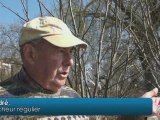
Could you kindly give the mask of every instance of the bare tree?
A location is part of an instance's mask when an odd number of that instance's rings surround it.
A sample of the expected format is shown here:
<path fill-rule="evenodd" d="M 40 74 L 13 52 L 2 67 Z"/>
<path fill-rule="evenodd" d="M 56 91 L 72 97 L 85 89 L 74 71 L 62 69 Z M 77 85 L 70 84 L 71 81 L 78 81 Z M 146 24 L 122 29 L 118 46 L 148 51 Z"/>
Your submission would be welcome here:
<path fill-rule="evenodd" d="M 87 42 L 89 46 L 87 50 L 80 50 L 76 47 L 74 54 L 74 64 L 70 75 L 68 78 L 68 84 L 73 88 L 80 93 L 82 97 L 136 97 L 140 96 L 145 92 L 155 87 L 159 87 L 160 76 L 159 72 L 160 68 L 160 49 L 159 45 L 160 37 L 160 12 L 160 2 L 157 0 L 87 0 L 89 1 L 81 0 L 66 0 L 64 1 L 60 0 L 56 1 L 52 0 L 53 5 L 52 9 L 48 9 L 46 3 L 40 0 L 37 0 L 39 8 L 39 16 L 46 16 L 44 15 L 56 16 L 65 21 L 70 28 L 74 35 L 82 39 Z M 16 38 L 19 33 L 19 27 L 14 27 L 18 29 L 14 33 L 13 28 L 9 26 L 8 30 L 3 26 L 1 26 L 0 42 L 1 48 L 7 52 L 1 52 L 1 58 L 5 58 L 7 56 L 13 56 L 9 58 L 18 60 L 17 53 L 18 49 Z M 5 5 L 5 2 L 0 4 L 18 17 L 22 21 L 24 22 L 29 20 L 28 0 L 21 0 L 21 4 L 24 12 L 24 18 L 10 8 Z M 15 52 L 11 54 L 8 53 L 8 48 L 12 48 L 13 47 Z M 9 30 L 13 32 L 15 35 L 11 34 Z"/>

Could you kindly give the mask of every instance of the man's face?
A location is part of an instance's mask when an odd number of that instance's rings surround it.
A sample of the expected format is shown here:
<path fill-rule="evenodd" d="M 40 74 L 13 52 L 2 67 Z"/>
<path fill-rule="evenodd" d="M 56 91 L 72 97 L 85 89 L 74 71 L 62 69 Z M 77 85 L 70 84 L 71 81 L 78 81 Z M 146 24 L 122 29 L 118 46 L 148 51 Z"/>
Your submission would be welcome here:
<path fill-rule="evenodd" d="M 72 48 L 63 48 L 57 47 L 51 44 L 44 40 L 43 40 L 34 48 L 36 53 L 35 55 L 34 62 L 32 66 L 33 70 L 31 71 L 35 72 L 32 74 L 33 79 L 35 79 L 43 88 L 48 89 L 52 91 L 57 92 L 65 83 L 70 70 L 70 68 L 73 64 L 72 53 Z"/>

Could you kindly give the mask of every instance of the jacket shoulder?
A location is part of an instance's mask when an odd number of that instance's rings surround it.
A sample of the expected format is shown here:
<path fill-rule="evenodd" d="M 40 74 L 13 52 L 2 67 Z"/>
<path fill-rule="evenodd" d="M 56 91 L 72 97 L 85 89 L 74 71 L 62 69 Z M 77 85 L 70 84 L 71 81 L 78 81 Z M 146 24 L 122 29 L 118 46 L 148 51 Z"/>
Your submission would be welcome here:
<path fill-rule="evenodd" d="M 15 78 L 16 76 L 13 77 L 8 79 L 1 82 L 0 83 L 0 97 L 15 97 L 23 94 L 27 92 L 24 88 L 23 89 L 21 84 L 20 86 L 20 84 Z"/>

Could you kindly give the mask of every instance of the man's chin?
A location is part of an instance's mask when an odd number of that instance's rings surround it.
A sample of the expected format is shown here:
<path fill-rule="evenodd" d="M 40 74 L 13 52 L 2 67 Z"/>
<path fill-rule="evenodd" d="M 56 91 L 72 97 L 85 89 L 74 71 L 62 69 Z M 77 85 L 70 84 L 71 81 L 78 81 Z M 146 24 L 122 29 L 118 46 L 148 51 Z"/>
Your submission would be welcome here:
<path fill-rule="evenodd" d="M 52 89 L 53 88 L 55 88 L 57 90 L 61 89 L 65 84 L 65 82 L 61 82 L 60 81 L 53 83 Z"/>
<path fill-rule="evenodd" d="M 52 81 L 51 85 L 52 83 L 54 88 L 55 87 L 60 88 L 65 85 L 66 79 L 54 79 L 56 80 Z"/>
<path fill-rule="evenodd" d="M 60 91 L 63 85 L 62 84 L 58 84 L 57 82 L 57 84 L 52 82 L 53 83 L 48 84 L 45 88 L 46 89 L 51 90 L 49 91 L 55 92 L 55 93 Z"/>

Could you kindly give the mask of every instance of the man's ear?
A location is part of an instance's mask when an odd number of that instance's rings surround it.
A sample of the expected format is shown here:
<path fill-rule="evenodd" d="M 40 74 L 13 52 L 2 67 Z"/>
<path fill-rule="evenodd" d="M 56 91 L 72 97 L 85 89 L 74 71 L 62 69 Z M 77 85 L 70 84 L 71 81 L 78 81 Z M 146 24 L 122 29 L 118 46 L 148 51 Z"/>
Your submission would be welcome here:
<path fill-rule="evenodd" d="M 24 59 L 25 61 L 31 64 L 34 64 L 36 56 L 36 52 L 35 48 L 31 45 L 29 44 L 25 44 L 23 47 L 23 51 Z"/>

